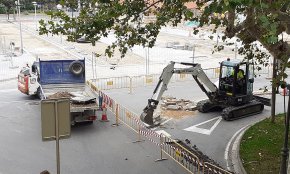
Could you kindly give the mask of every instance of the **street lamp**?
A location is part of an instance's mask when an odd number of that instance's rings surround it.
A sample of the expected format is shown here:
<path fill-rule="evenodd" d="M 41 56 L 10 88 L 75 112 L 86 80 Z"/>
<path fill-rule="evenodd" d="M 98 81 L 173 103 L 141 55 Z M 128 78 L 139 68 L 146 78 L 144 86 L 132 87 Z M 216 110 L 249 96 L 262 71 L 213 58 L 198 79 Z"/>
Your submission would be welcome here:
<path fill-rule="evenodd" d="M 35 25 L 36 29 L 36 32 L 38 30 L 37 27 L 36 12 L 37 1 L 36 3 L 35 1 L 31 3 L 34 5 L 35 9 L 35 13 L 34 17 L 35 23 L 36 27 Z"/>
<path fill-rule="evenodd" d="M 59 4 L 56 6 L 59 11 L 62 9 L 62 5 L 60 4 Z M 60 35 L 61 39 L 61 45 L 62 43 L 62 34 Z M 61 26 L 60 22 L 61 21 L 58 22 Z"/>
<path fill-rule="evenodd" d="M 23 45 L 22 32 L 21 17 L 20 12 L 20 8 L 21 4 L 20 6 L 20 0 L 16 0 L 18 1 L 15 1 L 15 3 L 18 8 L 18 14 L 19 20 L 20 34 L 20 44 L 21 46 L 20 51 L 22 55 L 23 53 Z"/>

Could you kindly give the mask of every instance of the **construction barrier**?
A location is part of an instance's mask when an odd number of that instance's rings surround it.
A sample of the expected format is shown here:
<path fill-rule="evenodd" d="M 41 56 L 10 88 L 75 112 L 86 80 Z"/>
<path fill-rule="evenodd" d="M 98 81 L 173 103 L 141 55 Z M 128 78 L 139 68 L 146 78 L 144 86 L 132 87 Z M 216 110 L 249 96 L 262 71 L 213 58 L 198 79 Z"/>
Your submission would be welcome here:
<path fill-rule="evenodd" d="M 129 88 L 131 92 L 132 87 L 133 88 L 144 86 L 149 86 L 156 85 L 156 84 L 159 80 L 160 74 L 151 74 L 151 75 L 129 76 L 117 77 L 107 78 L 103 78 L 95 79 L 94 81 L 95 87 L 99 89 L 100 90 L 107 90 L 114 89 Z M 192 75 L 188 74 L 174 74 L 171 79 L 171 83 L 183 81 L 191 81 L 193 80 Z M 209 78 L 218 78 L 219 76 L 219 68 L 210 68 L 208 69 L 204 69 L 205 72 Z"/>
<path fill-rule="evenodd" d="M 159 134 L 156 132 L 146 127 L 143 122 L 141 122 L 138 115 L 132 112 L 128 109 L 119 104 L 114 100 L 96 87 L 91 81 L 87 81 L 88 86 L 90 86 L 93 91 L 102 99 L 102 103 L 106 105 L 109 110 L 115 115 L 115 123 L 111 125 L 117 126 L 121 123 L 125 125 L 132 130 L 137 133 L 136 140 L 134 143 L 144 141 L 143 139 L 144 137 L 149 141 L 157 146 L 160 150 L 160 158 L 155 161 L 160 161 L 165 160 L 164 155 L 168 156 L 190 173 L 194 174 L 196 173 L 201 174 L 199 173 L 210 174 L 232 174 L 232 172 L 225 170 L 220 167 L 205 161 L 204 161 L 198 157 L 193 153 L 179 143 L 175 140 L 163 134 Z"/>
<path fill-rule="evenodd" d="M 107 90 L 114 89 L 129 88 L 129 92 L 132 93 L 132 88 L 140 87 L 145 86 L 149 86 L 156 85 L 159 80 L 160 74 L 150 74 L 150 75 L 128 76 L 119 77 L 105 78 L 94 79 L 95 85 L 99 90 Z M 171 77 L 170 83 L 172 83 L 184 81 L 192 81 L 193 79 L 191 74 L 173 74 L 172 79 Z M 219 66 L 216 68 L 212 68 L 204 69 L 204 71 L 209 78 L 211 79 L 215 79 L 219 78 L 220 70 Z M 268 78 L 269 77 L 271 76 L 271 72 L 272 66 L 266 66 L 268 67 L 263 67 L 259 70 L 255 69 L 255 75 L 266 74 L 268 74 Z"/>

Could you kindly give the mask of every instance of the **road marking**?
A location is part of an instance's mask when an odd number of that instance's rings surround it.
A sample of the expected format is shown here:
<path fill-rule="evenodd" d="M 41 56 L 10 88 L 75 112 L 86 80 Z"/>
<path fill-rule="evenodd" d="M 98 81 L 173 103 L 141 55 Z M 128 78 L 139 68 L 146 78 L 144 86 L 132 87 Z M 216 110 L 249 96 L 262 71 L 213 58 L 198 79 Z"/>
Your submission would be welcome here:
<path fill-rule="evenodd" d="M 159 124 L 162 125 L 163 125 L 168 122 L 172 120 L 174 118 L 171 118 L 166 120 L 163 122 Z M 155 130 L 159 127 L 154 127 L 156 128 L 152 128 L 152 130 Z"/>
<path fill-rule="evenodd" d="M 249 125 L 245 126 L 240 129 L 232 136 L 230 140 L 227 144 L 224 155 L 224 158 L 226 162 L 227 169 L 230 170 L 230 167 L 228 159 L 229 155 L 229 150 L 230 146 L 235 139 L 238 134 L 245 129 L 245 128 Z"/>
<path fill-rule="evenodd" d="M 15 91 L 17 91 L 17 89 L 2 89 L 1 91 L 0 89 L 0 93 L 10 92 Z"/>
<path fill-rule="evenodd" d="M 210 135 L 214 129 L 215 129 L 222 119 L 222 117 L 220 116 L 215 118 L 214 118 L 198 124 L 192 126 L 185 129 L 183 130 L 188 131 L 195 132 L 207 135 Z M 198 126 L 205 124 L 209 122 L 214 121 L 215 119 L 216 121 L 212 127 L 210 129 L 198 128 Z"/>
<path fill-rule="evenodd" d="M 169 118 L 171 119 L 168 119 L 160 124 L 161 125 L 163 125 L 168 122 L 172 120 L 174 118 Z"/>
<path fill-rule="evenodd" d="M 32 100 L 17 100 L 13 101 L 0 101 L 0 103 L 6 104 L 15 103 L 23 103 L 28 104 L 34 101 Z"/>

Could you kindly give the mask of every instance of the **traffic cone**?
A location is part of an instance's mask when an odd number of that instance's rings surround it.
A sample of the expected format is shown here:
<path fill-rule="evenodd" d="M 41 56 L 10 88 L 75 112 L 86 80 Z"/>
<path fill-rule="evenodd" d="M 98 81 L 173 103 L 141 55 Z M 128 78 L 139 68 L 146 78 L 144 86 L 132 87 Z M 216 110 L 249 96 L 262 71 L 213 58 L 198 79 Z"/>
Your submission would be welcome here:
<path fill-rule="evenodd" d="M 106 105 L 107 104 L 103 103 L 102 108 L 102 119 L 100 121 L 104 122 L 108 122 L 109 121 L 107 117 L 107 110 Z"/>

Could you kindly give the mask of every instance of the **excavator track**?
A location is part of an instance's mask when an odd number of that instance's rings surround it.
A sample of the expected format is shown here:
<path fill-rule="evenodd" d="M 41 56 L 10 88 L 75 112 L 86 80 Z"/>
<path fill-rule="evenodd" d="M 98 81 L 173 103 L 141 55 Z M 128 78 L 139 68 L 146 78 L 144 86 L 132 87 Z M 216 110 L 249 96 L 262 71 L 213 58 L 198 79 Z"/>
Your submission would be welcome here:
<path fill-rule="evenodd" d="M 231 106 L 224 109 L 223 108 L 222 115 L 221 113 L 223 119 L 228 121 L 229 120 L 233 120 L 249 116 L 258 114 L 262 112 L 264 108 L 264 106 L 261 102 L 254 100 L 249 103 L 241 106 Z"/>
<path fill-rule="evenodd" d="M 221 106 L 212 102 L 208 99 L 205 100 L 199 101 L 197 104 L 198 111 L 204 113 L 211 112 L 209 111 L 221 110 L 220 107 Z"/>

